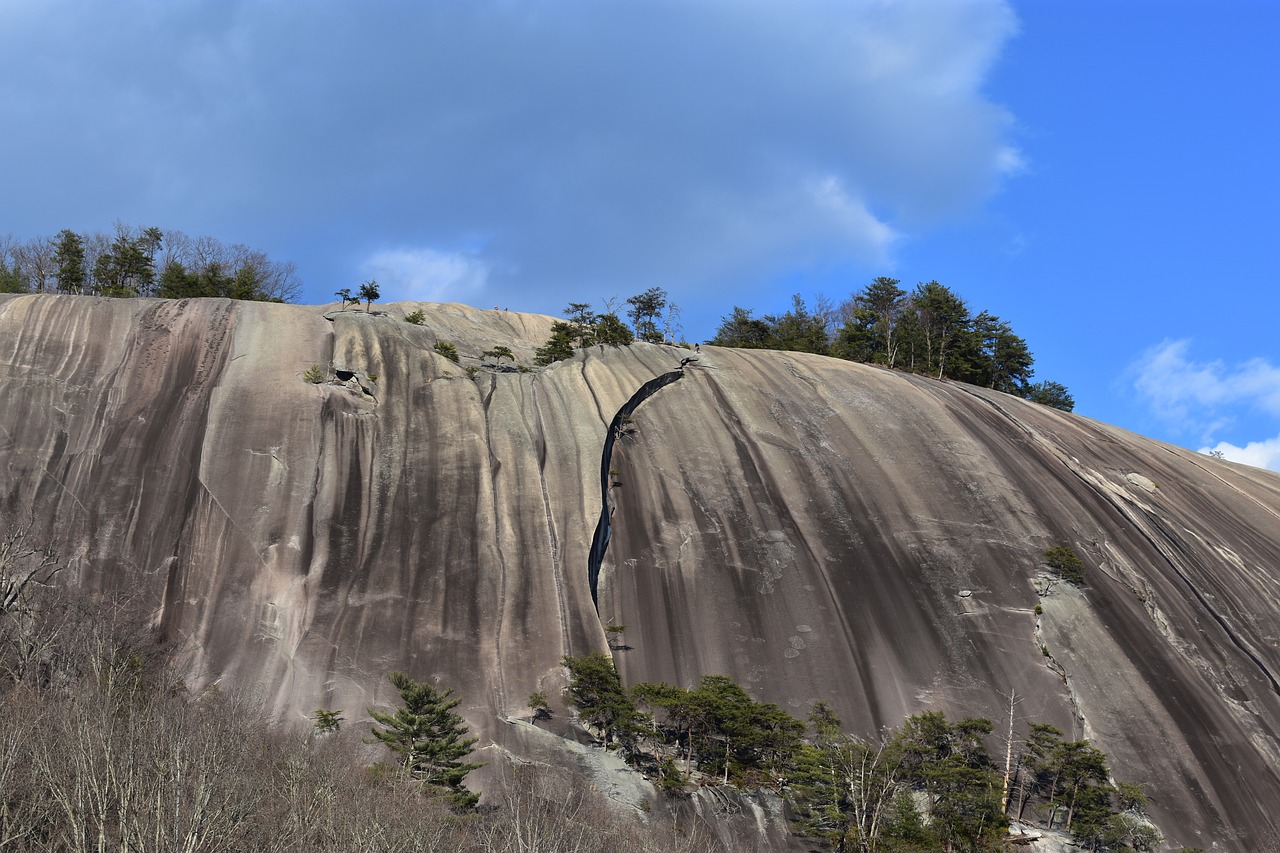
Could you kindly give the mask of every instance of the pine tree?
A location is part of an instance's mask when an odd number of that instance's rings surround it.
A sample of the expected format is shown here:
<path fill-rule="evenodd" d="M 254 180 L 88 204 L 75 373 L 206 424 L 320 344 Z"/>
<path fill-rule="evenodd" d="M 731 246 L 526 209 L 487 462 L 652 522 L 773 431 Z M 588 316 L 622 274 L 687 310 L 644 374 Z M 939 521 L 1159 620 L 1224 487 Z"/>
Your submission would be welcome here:
<path fill-rule="evenodd" d="M 372 279 L 361 284 L 358 291 L 358 297 L 366 302 L 366 314 L 371 310 L 371 303 L 380 299 L 380 290 L 376 280 Z"/>
<path fill-rule="evenodd" d="M 61 292 L 78 294 L 83 291 L 86 278 L 85 261 L 85 250 L 83 241 L 79 235 L 67 228 L 59 233 L 55 246 L 55 262 L 57 269 L 58 288 Z"/>
<path fill-rule="evenodd" d="M 595 343 L 602 345 L 615 346 L 626 346 L 631 344 L 634 339 L 632 332 L 615 313 L 609 312 L 597 317 L 595 325 Z"/>
<path fill-rule="evenodd" d="M 453 711 L 461 700 L 454 698 L 452 689 L 439 690 L 431 684 L 415 681 L 401 672 L 391 672 L 387 678 L 399 691 L 405 705 L 391 715 L 368 711 L 379 725 L 371 726 L 372 735 L 399 756 L 399 764 L 416 780 L 425 786 L 443 790 L 456 805 L 462 808 L 473 808 L 479 796 L 467 790 L 463 782 L 465 775 L 484 764 L 461 762 L 479 739 L 467 736 L 468 728 L 461 716 Z"/>
<path fill-rule="evenodd" d="M 599 729 L 606 741 L 616 739 L 627 745 L 634 737 L 638 714 L 634 701 L 623 686 L 619 675 L 611 657 L 603 653 L 594 652 L 578 657 L 564 656 L 563 663 L 569 671 L 567 690 L 570 702 L 578 708 L 583 721 Z"/>
<path fill-rule="evenodd" d="M 569 359 L 574 355 L 573 339 L 574 333 L 574 327 L 567 323 L 557 321 L 552 324 L 551 335 L 547 342 L 535 352 L 534 364 L 541 367 L 547 366 L 557 361 Z"/>
<path fill-rule="evenodd" d="M 636 338 L 653 343 L 661 343 L 664 335 L 658 325 L 658 320 L 662 315 L 668 304 L 668 296 L 666 291 L 659 287 L 653 287 L 626 300 L 627 304 L 633 307 L 626 313 L 632 320 Z"/>

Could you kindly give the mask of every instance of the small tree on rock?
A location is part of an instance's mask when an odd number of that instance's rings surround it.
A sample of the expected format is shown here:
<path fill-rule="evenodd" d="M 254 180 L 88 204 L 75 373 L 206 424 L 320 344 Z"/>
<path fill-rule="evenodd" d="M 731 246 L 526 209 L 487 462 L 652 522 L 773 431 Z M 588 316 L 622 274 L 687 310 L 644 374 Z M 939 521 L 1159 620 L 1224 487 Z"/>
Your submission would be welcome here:
<path fill-rule="evenodd" d="M 1073 412 L 1075 400 L 1066 387 L 1060 383 L 1051 380 L 1027 385 L 1018 395 L 1030 401 L 1069 412 Z"/>
<path fill-rule="evenodd" d="M 377 281 L 372 279 L 361 284 L 358 293 L 358 297 L 366 302 L 366 314 L 370 311 L 372 302 L 380 299 L 380 293 Z"/>
<path fill-rule="evenodd" d="M 631 344 L 634 339 L 632 332 L 615 313 L 609 312 L 600 315 L 596 320 L 595 329 L 595 343 L 602 345 L 615 346 L 626 346 Z"/>
<path fill-rule="evenodd" d="M 567 323 L 557 321 L 552 325 L 551 336 L 543 346 L 536 350 L 534 357 L 534 364 L 540 367 L 545 367 L 555 362 L 571 358 L 574 353 L 574 327 Z"/>
<path fill-rule="evenodd" d="M 1079 586 L 1085 582 L 1084 563 L 1074 550 L 1068 546 L 1054 546 L 1044 552 L 1045 559 L 1051 569 L 1064 581 Z"/>
<path fill-rule="evenodd" d="M 459 363 L 459 354 L 455 344 L 447 341 L 438 340 L 434 346 L 434 352 L 455 363 Z"/>
<path fill-rule="evenodd" d="M 479 796 L 467 790 L 463 782 L 466 775 L 484 764 L 461 762 L 479 739 L 468 736 L 467 724 L 453 710 L 460 702 L 451 689 L 440 690 L 428 683 L 418 682 L 399 672 L 391 672 L 387 678 L 399 691 L 404 705 L 392 715 L 368 711 L 378 725 L 371 726 L 372 735 L 399 756 L 399 766 L 425 787 L 440 789 L 460 808 L 472 808 Z"/>
<path fill-rule="evenodd" d="M 500 365 L 501 360 L 504 358 L 510 359 L 514 364 L 515 356 L 511 349 L 504 345 L 499 345 L 482 353 L 482 357 L 487 358 L 493 358 L 496 365 Z"/>

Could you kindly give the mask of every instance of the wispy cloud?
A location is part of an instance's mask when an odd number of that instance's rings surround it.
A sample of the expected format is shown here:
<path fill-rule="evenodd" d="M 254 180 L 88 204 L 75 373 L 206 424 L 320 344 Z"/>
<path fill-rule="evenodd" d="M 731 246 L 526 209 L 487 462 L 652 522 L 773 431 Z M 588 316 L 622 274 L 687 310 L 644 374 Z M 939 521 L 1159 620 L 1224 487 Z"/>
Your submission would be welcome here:
<path fill-rule="evenodd" d="M 376 251 L 360 265 L 365 278 L 375 278 L 383 291 L 398 301 L 463 301 L 480 296 L 489 274 L 488 264 L 477 257 L 459 252 L 446 252 L 428 248 L 397 248 Z"/>
<path fill-rule="evenodd" d="M 1221 360 L 1197 361 L 1189 357 L 1191 340 L 1167 340 L 1147 350 L 1132 367 L 1135 373 L 1134 388 L 1150 403 L 1157 414 L 1172 421 L 1187 420 L 1193 408 L 1202 411 L 1211 411 L 1226 405 L 1249 404 L 1273 415 L 1280 416 L 1280 368 L 1261 358 L 1256 358 L 1231 366 Z"/>
<path fill-rule="evenodd" d="M 1206 449 L 1222 450 L 1226 457 L 1265 467 L 1275 467 L 1275 453 L 1280 452 L 1280 438 L 1246 443 L 1243 447 L 1216 440 L 1215 435 L 1235 423 L 1244 413 L 1263 414 L 1271 419 L 1280 418 L 1280 367 L 1260 357 L 1230 365 L 1221 359 L 1201 361 L 1191 357 L 1191 340 L 1166 340 L 1144 352 L 1129 368 L 1134 390 L 1155 415 L 1179 432 L 1196 435 Z"/>

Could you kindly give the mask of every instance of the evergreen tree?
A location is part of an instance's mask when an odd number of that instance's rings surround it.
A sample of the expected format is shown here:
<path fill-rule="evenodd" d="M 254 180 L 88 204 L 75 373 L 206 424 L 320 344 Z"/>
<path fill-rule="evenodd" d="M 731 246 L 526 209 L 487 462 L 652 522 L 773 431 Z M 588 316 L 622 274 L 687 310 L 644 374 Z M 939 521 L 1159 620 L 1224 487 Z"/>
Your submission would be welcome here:
<path fill-rule="evenodd" d="M 633 307 L 626 313 L 632 321 L 636 339 L 653 343 L 662 343 L 663 335 L 658 322 L 668 304 L 668 296 L 666 291 L 659 287 L 654 287 L 626 300 L 627 304 Z"/>
<path fill-rule="evenodd" d="M 898 322 L 907 300 L 907 292 L 899 287 L 899 280 L 882 276 L 876 278 L 854 298 L 854 322 L 868 332 L 871 358 L 858 360 L 873 361 L 893 368 L 897 360 L 898 346 Z"/>
<path fill-rule="evenodd" d="M 25 279 L 16 267 L 10 267 L 0 259 L 0 293 L 6 293 L 15 294 L 28 292 L 28 287 Z"/>
<path fill-rule="evenodd" d="M 809 311 L 803 299 L 798 293 L 792 297 L 792 309 L 779 317 L 768 316 L 764 319 L 772 328 L 775 348 L 782 350 L 805 352 L 817 354 L 827 354 L 829 350 L 825 319 L 819 314 Z"/>
<path fill-rule="evenodd" d="M 64 293 L 80 294 L 83 290 L 86 278 L 85 259 L 85 249 L 83 241 L 79 235 L 67 228 L 59 233 L 55 246 L 55 254 L 56 276 L 59 290 Z"/>
<path fill-rule="evenodd" d="M 366 301 L 366 314 L 370 311 L 372 302 L 380 299 L 380 291 L 376 281 L 372 279 L 361 284 L 358 291 L 358 298 Z"/>
<path fill-rule="evenodd" d="M 572 341 L 578 348 L 586 348 L 596 343 L 595 326 L 598 318 L 593 312 L 589 303 L 570 303 L 563 312 L 569 323 L 572 333 Z"/>
<path fill-rule="evenodd" d="M 918 328 L 923 340 L 924 365 L 917 363 L 915 369 L 943 378 L 955 376 L 953 370 L 956 359 L 953 349 L 956 342 L 969 327 L 971 320 L 969 311 L 964 301 L 950 289 L 935 281 L 918 285 L 911 297 L 911 306 L 918 321 Z"/>
<path fill-rule="evenodd" d="M 1057 382 L 1045 381 L 1027 386 L 1019 395 L 1030 401 L 1062 410 L 1068 412 L 1072 412 L 1074 408 L 1074 399 L 1066 387 Z"/>
<path fill-rule="evenodd" d="M 136 234 L 127 226 L 118 222 L 116 236 L 109 248 L 98 256 L 94 266 L 93 274 L 102 295 L 114 297 L 151 296 L 155 285 L 155 255 L 162 243 L 162 234 L 158 228 L 150 227 Z"/>
<path fill-rule="evenodd" d="M 459 354 L 455 344 L 447 341 L 439 340 L 435 343 L 433 350 L 438 354 L 455 363 L 459 363 Z"/>
<path fill-rule="evenodd" d="M 482 353 L 482 358 L 493 358 L 496 365 L 500 365 L 501 360 L 504 358 L 510 359 L 514 364 L 515 356 L 512 350 L 508 347 L 504 345 L 499 345 Z"/>
<path fill-rule="evenodd" d="M 1057 747 L 1061 742 L 1063 732 L 1056 727 L 1048 724 L 1031 723 L 1030 733 L 1018 762 L 1017 810 L 1015 814 L 1016 819 L 1022 820 L 1028 798 L 1042 791 L 1042 777 L 1050 768 L 1050 759 Z"/>
<path fill-rule="evenodd" d="M 399 691 L 404 705 L 392 715 L 369 711 L 376 723 L 371 729 L 374 739 L 381 742 L 399 756 L 398 764 L 412 777 L 425 787 L 440 789 L 459 807 L 471 808 L 479 797 L 465 788 L 463 781 L 466 774 L 484 764 L 461 762 L 479 739 L 467 736 L 468 728 L 462 718 L 453 710 L 460 702 L 451 689 L 439 690 L 430 684 L 416 681 L 399 672 L 391 672 L 387 678 Z"/>
<path fill-rule="evenodd" d="M 831 355 L 846 360 L 865 363 L 888 363 L 881 359 L 878 350 L 879 340 L 876 333 L 875 314 L 864 308 L 852 306 L 843 324 L 836 332 L 831 349 Z"/>
<path fill-rule="evenodd" d="M 715 336 L 706 343 L 712 345 L 745 348 L 774 348 L 774 333 L 768 322 L 752 317 L 752 311 L 734 305 L 731 316 L 723 318 Z"/>
<path fill-rule="evenodd" d="M 557 321 L 552 326 L 551 335 L 547 342 L 540 348 L 535 351 L 534 360 L 535 365 L 544 367 L 554 362 L 571 358 L 574 353 L 573 341 L 575 336 L 575 329 L 571 324 Z"/>
<path fill-rule="evenodd" d="M 1082 560 L 1070 546 L 1053 546 L 1044 552 L 1045 561 L 1059 578 L 1069 583 L 1079 586 L 1085 584 L 1084 564 Z"/>
<path fill-rule="evenodd" d="M 1100 806 L 1097 789 L 1107 786 L 1109 774 L 1106 765 L 1106 756 L 1086 741 L 1073 741 L 1060 744 L 1053 755 L 1053 766 L 1055 781 L 1052 800 L 1054 809 L 1050 816 L 1051 830 L 1059 807 L 1065 807 L 1065 829 L 1072 830 L 1075 813 L 1081 805 L 1092 807 L 1086 809 L 1096 821 L 1096 811 Z"/>
<path fill-rule="evenodd" d="M 1034 360 L 1024 339 L 1016 335 L 1008 323 L 985 311 L 974 318 L 973 325 L 975 334 L 974 341 L 978 348 L 978 369 L 973 381 L 998 391 L 1017 394 L 1026 386 L 1033 372 L 1032 367 Z"/>
<path fill-rule="evenodd" d="M 615 313 L 610 312 L 597 316 L 595 324 L 595 343 L 612 346 L 623 346 L 630 345 L 634 339 L 632 332 Z"/>
<path fill-rule="evenodd" d="M 589 724 L 600 729 L 605 740 L 617 739 L 627 745 L 633 740 L 638 714 L 634 702 L 622 685 L 621 680 L 611 657 L 603 653 L 594 652 L 580 657 L 567 656 L 562 660 L 569 672 L 568 693 L 570 702 L 578 708 L 582 719 Z"/>

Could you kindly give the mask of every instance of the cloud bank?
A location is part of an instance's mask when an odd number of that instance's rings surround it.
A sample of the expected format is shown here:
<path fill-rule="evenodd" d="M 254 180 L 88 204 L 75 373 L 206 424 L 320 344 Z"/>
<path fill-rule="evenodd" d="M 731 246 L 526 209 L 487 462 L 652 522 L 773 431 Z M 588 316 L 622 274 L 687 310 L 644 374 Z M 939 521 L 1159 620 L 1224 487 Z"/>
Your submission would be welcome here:
<path fill-rule="evenodd" d="M 482 291 L 514 304 L 623 292 L 658 284 L 683 292 L 761 286 L 782 273 L 811 264 L 888 264 L 899 241 L 981 204 L 1025 159 L 1010 141 L 1013 118 L 982 95 L 983 82 L 1018 23 L 1001 0 L 782 3 L 739 0 L 384 2 L 238 2 L 13 4 L 0 1 L 0 91 L 10 126 L 25 129 L 0 141 L 6 161 L 34 165 L 10 176 L 7 205 L 24 213 L 21 231 L 106 227 L 114 218 L 224 236 L 288 255 L 320 298 L 361 270 L 388 264 L 404 273 L 383 286 L 456 299 Z M 427 279 L 423 270 L 445 258 L 469 258 L 469 270 Z M 406 254 L 389 261 L 387 244 Z"/>

